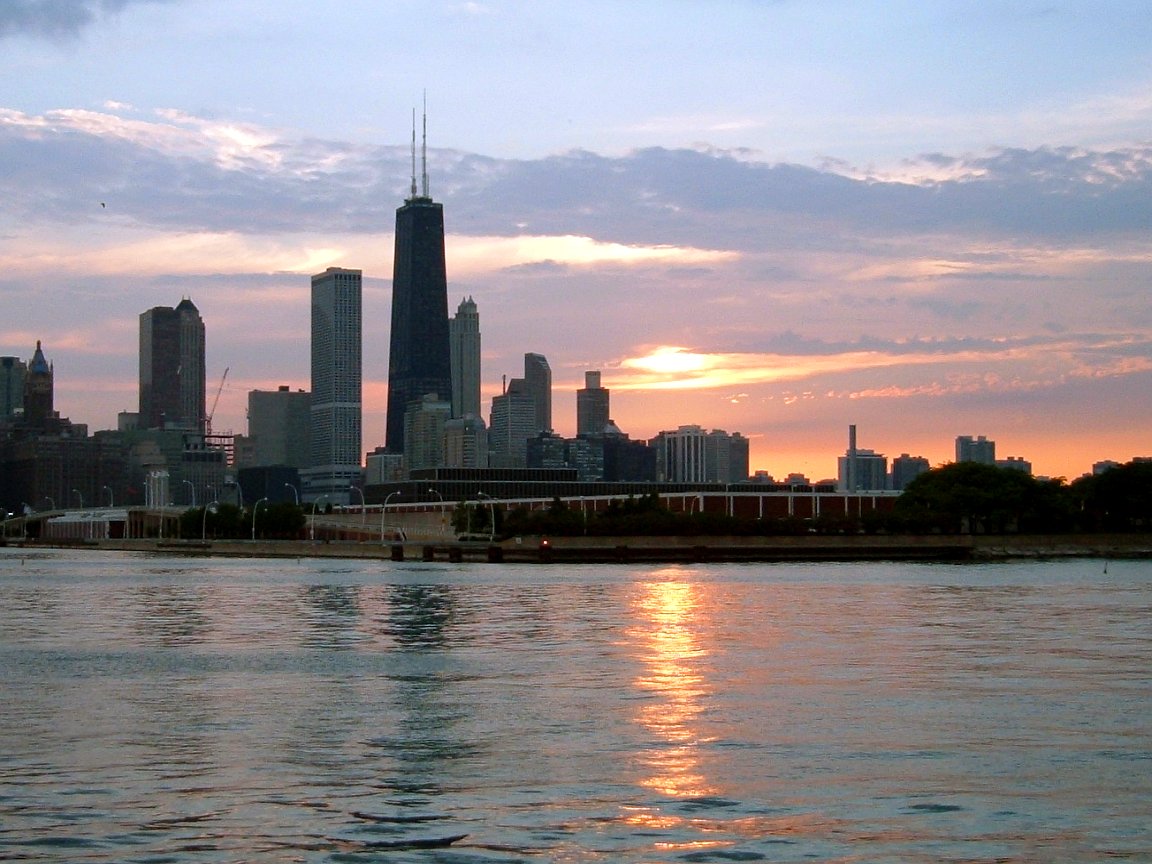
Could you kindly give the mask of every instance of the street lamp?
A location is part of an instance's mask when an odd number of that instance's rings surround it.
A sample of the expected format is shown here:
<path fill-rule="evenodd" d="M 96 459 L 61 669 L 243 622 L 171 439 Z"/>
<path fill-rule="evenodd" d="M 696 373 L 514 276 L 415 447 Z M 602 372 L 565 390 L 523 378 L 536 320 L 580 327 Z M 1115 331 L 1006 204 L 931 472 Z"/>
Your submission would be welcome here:
<path fill-rule="evenodd" d="M 380 540 L 382 545 L 384 542 L 385 515 L 388 503 L 392 497 L 401 494 L 399 490 L 391 492 L 387 495 L 382 506 L 381 513 Z"/>
<path fill-rule="evenodd" d="M 186 479 L 181 483 L 188 485 L 191 491 L 191 506 L 193 509 L 196 508 L 196 499 L 195 488 L 192 482 Z"/>
<path fill-rule="evenodd" d="M 480 490 L 477 494 L 477 498 L 484 498 L 488 499 L 490 511 L 490 542 L 494 541 L 495 529 L 495 518 L 494 499 L 489 495 Z"/>
<path fill-rule="evenodd" d="M 109 507 L 112 508 L 114 507 L 114 496 L 112 488 L 106 485 L 101 488 L 109 492 Z"/>
<path fill-rule="evenodd" d="M 252 540 L 256 540 L 256 519 L 260 504 L 268 501 L 268 497 L 264 497 L 257 500 L 253 507 L 252 526 Z"/>
<path fill-rule="evenodd" d="M 443 495 L 433 488 L 429 488 L 428 492 L 437 496 L 440 502 L 440 532 L 444 534 L 444 500 Z"/>
<path fill-rule="evenodd" d="M 325 494 L 320 496 L 313 501 L 313 508 L 311 516 L 310 529 L 310 539 L 313 543 L 315 540 L 315 516 L 318 503 L 329 496 Z"/>
<path fill-rule="evenodd" d="M 78 509 L 84 510 L 84 504 L 83 497 L 81 493 L 78 489 L 73 488 L 72 492 L 77 495 L 80 503 L 80 508 Z"/>
<path fill-rule="evenodd" d="M 55 502 L 53 498 L 49 496 L 44 496 L 45 500 L 49 501 L 50 507 L 49 509 L 54 511 L 56 508 Z"/>
<path fill-rule="evenodd" d="M 243 502 L 243 494 L 241 484 L 237 481 L 227 481 L 223 484 L 225 487 L 230 486 L 235 486 L 238 493 L 239 507 L 242 511 L 244 505 Z"/>
<path fill-rule="evenodd" d="M 294 502 L 297 507 L 299 506 L 299 494 L 297 488 L 293 484 L 285 482 L 284 486 L 293 490 L 294 496 Z"/>
<path fill-rule="evenodd" d="M 206 518 L 209 512 L 216 514 L 217 510 L 218 501 L 213 500 L 212 502 L 205 507 L 202 516 L 202 541 L 206 539 Z"/>
<path fill-rule="evenodd" d="M 363 490 L 354 485 L 350 485 L 348 488 L 359 493 L 361 499 L 362 517 L 362 526 L 366 521 L 366 507 Z"/>

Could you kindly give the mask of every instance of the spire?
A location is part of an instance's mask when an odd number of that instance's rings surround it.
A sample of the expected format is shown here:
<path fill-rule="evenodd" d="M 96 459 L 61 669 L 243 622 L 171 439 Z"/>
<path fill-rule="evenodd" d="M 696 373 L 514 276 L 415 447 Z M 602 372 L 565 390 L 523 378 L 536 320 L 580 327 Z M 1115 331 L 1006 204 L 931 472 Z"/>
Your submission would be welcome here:
<path fill-rule="evenodd" d="M 51 374 L 51 368 L 42 352 L 41 341 L 37 339 L 36 348 L 32 359 L 28 365 L 28 372 L 34 374 Z"/>
<path fill-rule="evenodd" d="M 411 155 L 412 165 L 411 182 L 410 199 L 415 199 L 417 195 L 416 170 L 416 139 L 415 116 L 415 110 L 413 107 L 412 114 L 412 144 Z"/>
<path fill-rule="evenodd" d="M 426 95 L 426 90 L 424 96 L 422 123 L 422 194 L 424 198 L 430 198 L 429 190 L 427 166 L 427 149 L 426 145 L 427 137 L 426 130 L 427 126 Z"/>

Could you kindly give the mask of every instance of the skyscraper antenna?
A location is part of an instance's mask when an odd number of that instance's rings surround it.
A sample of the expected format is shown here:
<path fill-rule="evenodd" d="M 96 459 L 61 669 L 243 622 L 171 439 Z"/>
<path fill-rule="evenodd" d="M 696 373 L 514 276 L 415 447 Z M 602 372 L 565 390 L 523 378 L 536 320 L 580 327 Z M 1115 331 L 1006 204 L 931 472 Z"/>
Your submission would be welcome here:
<path fill-rule="evenodd" d="M 426 91 L 424 91 L 423 104 L 422 152 L 422 193 L 424 198 L 429 198 L 429 189 L 427 167 L 426 129 L 427 125 L 426 118 Z"/>
<path fill-rule="evenodd" d="M 417 196 L 416 169 L 416 140 L 415 117 L 415 110 L 413 107 L 412 112 L 412 135 L 411 158 L 412 162 L 411 185 L 411 193 L 410 197 L 414 200 Z"/>

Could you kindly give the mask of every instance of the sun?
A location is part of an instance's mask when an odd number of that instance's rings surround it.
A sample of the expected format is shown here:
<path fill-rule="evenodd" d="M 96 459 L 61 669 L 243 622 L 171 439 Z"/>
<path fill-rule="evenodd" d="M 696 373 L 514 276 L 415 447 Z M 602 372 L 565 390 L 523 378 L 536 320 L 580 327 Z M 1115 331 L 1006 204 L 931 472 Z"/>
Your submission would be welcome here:
<path fill-rule="evenodd" d="M 680 374 L 701 371 L 709 366 L 709 357 L 677 346 L 661 346 L 645 356 L 628 359 L 623 365 L 656 374 Z"/>

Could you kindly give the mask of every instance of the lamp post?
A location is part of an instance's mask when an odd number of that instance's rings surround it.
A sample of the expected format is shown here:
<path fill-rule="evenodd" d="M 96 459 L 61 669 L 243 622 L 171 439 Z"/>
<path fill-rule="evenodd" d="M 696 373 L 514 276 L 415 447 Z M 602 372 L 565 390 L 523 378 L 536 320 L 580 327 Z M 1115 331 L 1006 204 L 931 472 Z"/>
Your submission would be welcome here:
<path fill-rule="evenodd" d="M 71 491 L 77 495 L 80 503 L 80 508 L 78 509 L 84 510 L 84 502 L 82 493 L 77 489 L 73 488 Z"/>
<path fill-rule="evenodd" d="M 299 494 L 297 488 L 293 484 L 285 482 L 284 486 L 291 489 L 294 495 L 294 503 L 298 508 L 299 504 Z"/>
<path fill-rule="evenodd" d="M 202 516 L 202 541 L 206 540 L 206 518 L 209 512 L 215 514 L 217 510 L 218 501 L 214 500 L 205 507 Z"/>
<path fill-rule="evenodd" d="M 260 504 L 268 501 L 268 497 L 263 497 L 256 501 L 253 508 L 252 525 L 252 540 L 255 541 L 256 537 L 256 519 Z"/>
<path fill-rule="evenodd" d="M 388 503 L 392 497 L 401 494 L 399 490 L 391 492 L 387 495 L 382 506 L 381 513 L 380 538 L 381 543 L 383 546 L 384 540 L 385 516 L 388 504 Z"/>
<path fill-rule="evenodd" d="M 328 497 L 327 495 L 322 495 L 313 501 L 313 508 L 311 516 L 310 529 L 310 538 L 311 542 L 315 542 L 315 518 L 317 506 L 322 500 Z"/>
<path fill-rule="evenodd" d="M 242 511 L 244 505 L 243 502 L 243 494 L 241 484 L 237 481 L 226 481 L 224 484 L 225 487 L 230 486 L 235 486 L 237 490 L 239 503 L 239 507 Z"/>
<path fill-rule="evenodd" d="M 490 511 L 490 542 L 494 541 L 495 527 L 495 518 L 494 499 L 489 495 L 480 490 L 477 494 L 477 498 L 483 498 L 488 499 Z"/>
<path fill-rule="evenodd" d="M 444 533 L 444 500 L 443 495 L 433 488 L 429 488 L 428 492 L 437 496 L 440 502 L 440 533 Z"/>
<path fill-rule="evenodd" d="M 363 526 L 366 521 L 366 505 L 363 490 L 354 485 L 350 485 L 349 489 L 359 493 L 361 500 L 362 524 Z"/>
<path fill-rule="evenodd" d="M 192 482 L 186 479 L 181 482 L 190 487 L 191 495 L 191 506 L 193 509 L 196 508 L 196 499 L 195 488 Z"/>
<path fill-rule="evenodd" d="M 114 496 L 112 488 L 106 485 L 101 488 L 109 492 L 109 507 L 114 509 Z"/>
<path fill-rule="evenodd" d="M 55 502 L 53 498 L 49 496 L 44 496 L 45 500 L 49 502 L 50 506 L 49 510 L 55 510 L 56 508 Z"/>

